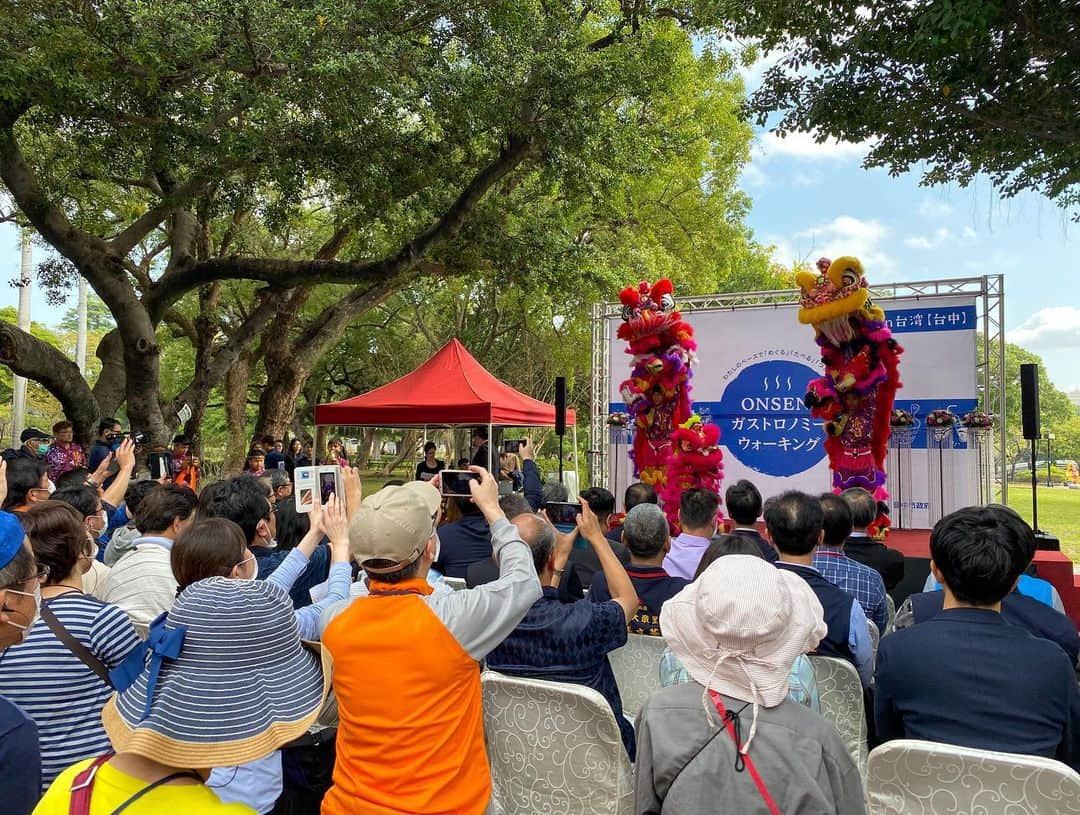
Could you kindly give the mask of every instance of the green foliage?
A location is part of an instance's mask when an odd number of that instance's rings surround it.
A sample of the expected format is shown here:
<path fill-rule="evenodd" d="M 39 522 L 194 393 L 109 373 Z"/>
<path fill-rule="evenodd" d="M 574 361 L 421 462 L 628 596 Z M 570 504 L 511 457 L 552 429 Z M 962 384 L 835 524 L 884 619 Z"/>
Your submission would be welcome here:
<path fill-rule="evenodd" d="M 1023 440 L 1021 423 L 1020 365 L 1025 364 L 1037 364 L 1039 368 L 1040 392 L 1040 417 L 1043 432 L 1060 432 L 1067 437 L 1078 420 L 1078 413 L 1066 394 L 1053 385 L 1042 359 L 1037 355 L 1013 343 L 1005 343 L 1005 374 L 1004 387 L 1006 398 L 1006 412 L 1004 418 L 1006 433 L 1006 456 L 1013 467 L 1021 460 L 1027 461 L 1030 456 L 1030 442 Z M 1074 446 L 1070 443 L 1054 453 L 1055 459 L 1080 455 L 1080 444 Z M 996 352 L 992 351 L 990 369 L 996 372 L 997 362 Z"/>
<path fill-rule="evenodd" d="M 730 15 L 734 34 L 756 38 L 763 48 L 787 55 L 767 73 L 750 106 L 763 123 L 774 111 L 782 111 L 779 132 L 799 130 L 856 142 L 873 140 L 866 163 L 900 174 L 925 163 L 924 184 L 968 183 L 979 173 L 987 174 L 1005 197 L 1030 188 L 1050 197 L 1080 218 L 1080 189 L 1076 169 L 1080 155 L 1080 97 L 1075 79 L 1080 71 L 1080 11 L 1076 4 L 1041 0 L 939 0 L 901 3 L 894 0 L 823 0 L 795 3 L 784 0 L 731 1 L 720 4 Z"/>
<path fill-rule="evenodd" d="M 40 385 L 31 380 L 27 382 L 26 417 L 26 425 L 35 424 L 48 431 L 54 423 L 63 418 L 63 413 L 57 400 Z M 13 374 L 6 366 L 0 366 L 0 437 L 10 426 L 12 411 Z M 57 348 L 63 348 L 63 338 L 47 327 L 32 321 L 30 333 L 35 337 Z M 17 309 L 12 306 L 0 307 L 0 320 L 12 324 L 17 324 Z"/>

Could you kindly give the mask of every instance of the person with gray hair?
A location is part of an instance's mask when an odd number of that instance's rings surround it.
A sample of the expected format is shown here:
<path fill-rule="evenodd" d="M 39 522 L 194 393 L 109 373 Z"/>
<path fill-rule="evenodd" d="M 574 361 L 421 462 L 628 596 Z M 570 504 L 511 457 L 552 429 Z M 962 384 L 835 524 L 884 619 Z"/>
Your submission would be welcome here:
<path fill-rule="evenodd" d="M 886 590 L 891 592 L 903 579 L 905 570 L 904 555 L 899 551 L 888 547 L 883 543 L 868 536 L 867 528 L 880 513 L 881 508 L 878 503 L 868 491 L 859 486 L 842 491 L 841 496 L 851 509 L 853 531 L 843 546 L 844 554 L 850 559 L 874 569 L 880 574 L 884 582 Z"/>
<path fill-rule="evenodd" d="M 666 516 L 657 504 L 643 503 L 632 508 L 623 519 L 622 541 L 629 551 L 631 563 L 626 571 L 637 592 L 639 603 L 637 610 L 628 622 L 629 633 L 661 637 L 659 617 L 663 603 L 681 591 L 690 582 L 683 578 L 669 575 L 662 565 L 671 543 L 670 532 Z M 611 598 L 604 572 L 598 572 L 593 578 L 588 597 L 594 602 L 603 602 Z"/>

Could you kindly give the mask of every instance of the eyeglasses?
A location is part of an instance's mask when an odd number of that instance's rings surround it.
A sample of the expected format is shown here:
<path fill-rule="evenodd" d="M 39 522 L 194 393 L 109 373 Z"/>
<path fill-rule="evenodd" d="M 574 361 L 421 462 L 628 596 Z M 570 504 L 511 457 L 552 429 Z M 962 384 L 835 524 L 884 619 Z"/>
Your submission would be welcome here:
<path fill-rule="evenodd" d="M 36 579 L 39 583 L 46 582 L 50 572 L 50 566 L 40 564 L 35 567 L 39 570 L 34 574 L 21 580 L 16 581 L 6 586 L 0 587 L 0 590 L 6 590 L 18 585 L 23 585 L 31 580 Z"/>

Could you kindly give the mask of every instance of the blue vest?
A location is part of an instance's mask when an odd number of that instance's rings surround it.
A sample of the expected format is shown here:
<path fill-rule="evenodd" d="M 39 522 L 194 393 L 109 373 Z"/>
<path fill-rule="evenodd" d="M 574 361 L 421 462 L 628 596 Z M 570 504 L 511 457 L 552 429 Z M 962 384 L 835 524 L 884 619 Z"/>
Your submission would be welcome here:
<path fill-rule="evenodd" d="M 849 642 L 851 614 L 854 598 L 826 579 L 812 567 L 780 561 L 775 564 L 777 568 L 795 573 L 808 583 L 823 607 L 824 619 L 828 629 L 825 637 L 812 653 L 817 655 L 840 658 L 855 664 L 855 656 L 851 649 Z"/>

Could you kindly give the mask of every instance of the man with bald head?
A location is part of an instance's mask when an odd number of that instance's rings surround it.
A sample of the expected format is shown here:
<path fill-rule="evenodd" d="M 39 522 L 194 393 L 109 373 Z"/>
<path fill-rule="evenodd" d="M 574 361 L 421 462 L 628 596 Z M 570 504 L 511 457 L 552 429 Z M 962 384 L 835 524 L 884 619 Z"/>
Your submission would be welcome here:
<path fill-rule="evenodd" d="M 521 537 L 535 553 L 545 551 L 549 553 L 554 550 L 556 539 L 563 534 L 558 532 L 546 518 L 527 509 L 513 512 L 517 508 L 512 500 L 518 498 L 520 494 L 513 494 L 500 500 L 500 504 L 512 524 L 516 526 Z M 584 595 L 584 588 L 573 564 L 568 562 L 557 585 L 559 600 L 564 603 L 582 599 Z M 466 573 L 466 586 L 470 588 L 497 580 L 499 573 L 499 566 L 493 558 L 470 565 Z M 566 534 L 571 546 L 577 534 L 576 530 Z"/>
<path fill-rule="evenodd" d="M 669 575 L 662 565 L 671 545 L 669 525 L 663 512 L 657 504 L 644 503 L 634 506 L 625 516 L 622 529 L 622 541 L 629 551 L 631 563 L 626 571 L 637 593 L 638 607 L 628 624 L 629 633 L 652 636 L 661 636 L 659 617 L 663 603 L 682 590 L 690 582 L 685 578 Z M 598 572 L 593 578 L 588 597 L 592 602 L 603 602 L 611 599 L 606 576 Z"/>
<path fill-rule="evenodd" d="M 512 633 L 488 655 L 487 664 L 492 670 L 512 675 L 586 685 L 601 693 L 608 702 L 620 729 L 624 745 L 632 761 L 635 753 L 633 727 L 623 715 L 620 695 L 607 655 L 627 642 L 627 625 L 639 606 L 637 592 L 588 503 L 582 499 L 581 512 L 576 518 L 577 534 L 557 535 L 548 520 L 532 515 L 519 516 L 512 520 L 531 551 L 544 593 Z M 595 603 L 585 600 L 568 603 L 560 602 L 557 588 L 563 578 L 577 535 L 586 540 L 595 553 L 610 590 L 611 600 Z"/>

